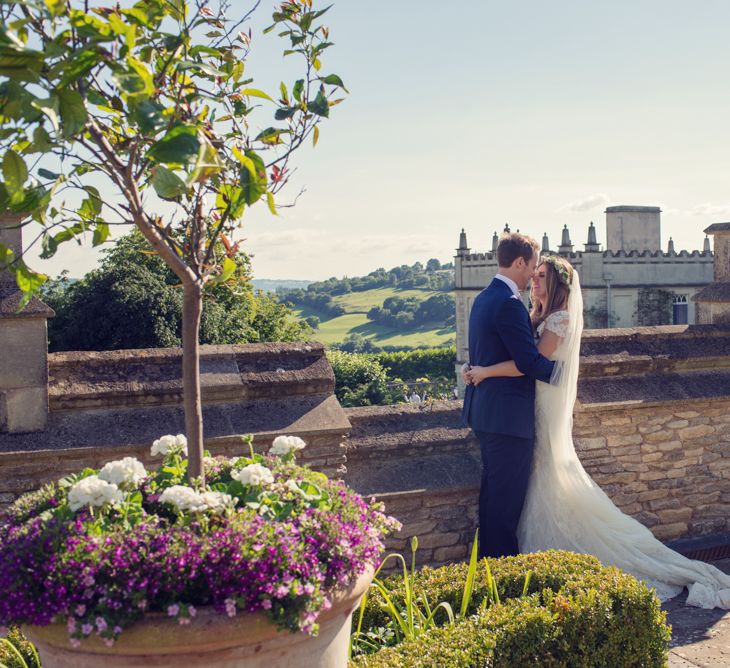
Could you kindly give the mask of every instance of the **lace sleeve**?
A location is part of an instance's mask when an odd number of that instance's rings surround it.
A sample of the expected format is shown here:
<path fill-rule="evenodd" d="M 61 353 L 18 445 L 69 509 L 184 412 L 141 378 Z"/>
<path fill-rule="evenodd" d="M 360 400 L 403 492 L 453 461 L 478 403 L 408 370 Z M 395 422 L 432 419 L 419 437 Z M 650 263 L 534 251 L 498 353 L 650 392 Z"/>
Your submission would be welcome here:
<path fill-rule="evenodd" d="M 550 314 L 545 321 L 545 329 L 554 332 L 559 338 L 563 339 L 568 335 L 570 320 L 568 312 L 564 310 L 560 310 Z"/>

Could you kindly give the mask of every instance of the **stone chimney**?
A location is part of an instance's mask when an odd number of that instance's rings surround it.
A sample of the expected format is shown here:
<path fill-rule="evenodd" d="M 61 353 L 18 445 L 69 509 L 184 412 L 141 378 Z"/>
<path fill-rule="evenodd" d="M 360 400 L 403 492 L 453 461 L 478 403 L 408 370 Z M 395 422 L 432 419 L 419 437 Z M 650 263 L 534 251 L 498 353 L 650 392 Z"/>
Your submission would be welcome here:
<path fill-rule="evenodd" d="M 496 254 L 498 246 L 499 240 L 499 238 L 496 232 L 496 230 L 493 235 L 492 242 L 492 252 Z"/>
<path fill-rule="evenodd" d="M 459 247 L 456 249 L 458 257 L 463 257 L 469 254 L 470 249 L 467 245 L 467 241 L 465 231 L 463 227 L 460 234 L 459 243 Z"/>
<path fill-rule="evenodd" d="M 22 311 L 18 310 L 23 296 L 16 284 L 14 275 L 4 266 L 0 267 L 0 432 L 20 433 L 46 430 L 48 415 L 48 400 L 47 319 L 55 315 L 53 311 L 37 298 L 32 298 Z M 5 214 L 0 217 L 0 244 L 12 250 L 16 258 L 22 256 L 22 227 L 23 215 Z"/>
<path fill-rule="evenodd" d="M 730 222 L 712 224 L 703 232 L 714 237 L 714 282 L 700 291 L 695 297 L 697 304 L 697 324 L 730 324 Z"/>
<path fill-rule="evenodd" d="M 559 254 L 570 254 L 573 250 L 573 246 L 570 238 L 570 234 L 566 223 L 562 232 L 562 240 L 558 250 Z"/>
<path fill-rule="evenodd" d="M 586 244 L 584 244 L 585 252 L 600 252 L 600 247 L 597 241 L 596 230 L 593 221 L 591 221 L 589 226 L 588 235 L 588 239 Z"/>

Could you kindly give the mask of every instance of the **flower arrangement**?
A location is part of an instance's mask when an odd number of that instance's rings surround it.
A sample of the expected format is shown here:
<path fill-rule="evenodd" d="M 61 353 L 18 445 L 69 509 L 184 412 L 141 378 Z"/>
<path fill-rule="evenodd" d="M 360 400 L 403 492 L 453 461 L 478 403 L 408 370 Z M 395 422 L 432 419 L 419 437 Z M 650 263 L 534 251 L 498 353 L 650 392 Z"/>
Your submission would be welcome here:
<path fill-rule="evenodd" d="M 182 624 L 189 624 L 199 606 L 209 606 L 230 617 L 242 612 L 263 612 L 280 628 L 316 634 L 318 614 L 329 608 L 332 592 L 351 583 L 382 556 L 384 536 L 400 524 L 383 513 L 382 505 L 364 500 L 341 483 L 295 463 L 295 453 L 306 445 L 297 437 L 277 437 L 267 456 L 255 454 L 250 436 L 245 438 L 250 454 L 235 458 L 205 456 L 205 486 L 188 478 L 185 436 L 164 436 L 153 443 L 152 454 L 163 458 L 158 470 L 148 472 L 140 461 L 130 457 L 108 463 L 98 471 L 87 469 L 21 497 L 0 518 L 0 625 L 66 623 L 72 646 L 94 633 L 111 646 L 123 631 L 151 611 L 166 614 Z"/>

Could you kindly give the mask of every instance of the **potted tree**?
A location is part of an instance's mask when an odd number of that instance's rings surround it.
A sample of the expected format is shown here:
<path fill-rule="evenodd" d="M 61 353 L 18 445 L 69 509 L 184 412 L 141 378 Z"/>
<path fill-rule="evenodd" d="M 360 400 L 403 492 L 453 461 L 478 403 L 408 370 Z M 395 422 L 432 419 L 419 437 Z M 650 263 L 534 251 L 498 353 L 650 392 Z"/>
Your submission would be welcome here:
<path fill-rule="evenodd" d="M 255 665 L 253 655 L 271 667 L 281 661 L 283 637 L 301 639 L 322 627 L 322 639 L 343 638 L 341 631 L 324 630 L 328 615 L 345 619 L 366 584 L 392 520 L 339 484 L 293 464 L 293 453 L 302 443 L 281 440 L 267 459 L 250 452 L 237 460 L 204 459 L 198 339 L 203 291 L 207 285 L 225 283 L 235 270 L 233 234 L 250 207 L 263 202 L 276 214 L 276 196 L 288 180 L 290 156 L 309 138 L 316 145 L 320 124 L 345 86 L 339 76 L 322 71 L 322 57 L 332 43 L 313 0 L 283 0 L 273 14 L 271 27 L 289 43 L 285 54 L 301 59 L 301 75 L 272 96 L 255 87 L 247 69 L 252 36 L 245 25 L 257 3 L 246 13 L 225 0 L 215 5 L 196 0 L 141 0 L 130 6 L 54 0 L 25 0 L 0 6 L 0 156 L 3 178 L 0 188 L 0 215 L 23 214 L 18 224 L 40 223 L 44 257 L 51 257 L 62 243 L 91 234 L 95 245 L 106 242 L 113 224 L 134 224 L 179 278 L 183 291 L 183 383 L 186 436 L 164 437 L 152 447 L 164 458 L 158 471 L 149 472 L 135 459 L 111 462 L 99 471 L 87 470 L 18 500 L 0 521 L 0 579 L 4 592 L 0 624 L 24 624 L 41 649 L 44 666 L 151 665 Z M 14 271 L 19 288 L 29 297 L 45 280 L 9 249 L 0 246 L 0 269 Z M 318 661 L 323 665 L 341 665 L 343 654 L 327 655 L 329 644 Z M 242 612 L 255 627 L 237 631 Z M 274 117 L 255 130 L 261 112 Z M 255 640 L 248 653 L 240 637 Z M 281 628 L 306 632 L 284 637 Z"/>

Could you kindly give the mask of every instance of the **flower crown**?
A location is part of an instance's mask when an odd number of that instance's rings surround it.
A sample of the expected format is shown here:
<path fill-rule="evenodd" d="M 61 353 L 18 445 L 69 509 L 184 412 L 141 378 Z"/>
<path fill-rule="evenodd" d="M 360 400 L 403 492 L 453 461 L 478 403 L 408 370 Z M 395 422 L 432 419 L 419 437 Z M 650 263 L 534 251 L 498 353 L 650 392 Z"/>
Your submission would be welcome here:
<path fill-rule="evenodd" d="M 556 256 L 544 256 L 541 262 L 550 264 L 555 270 L 561 282 L 570 290 L 571 286 L 573 272 L 571 268 L 559 261 Z"/>

